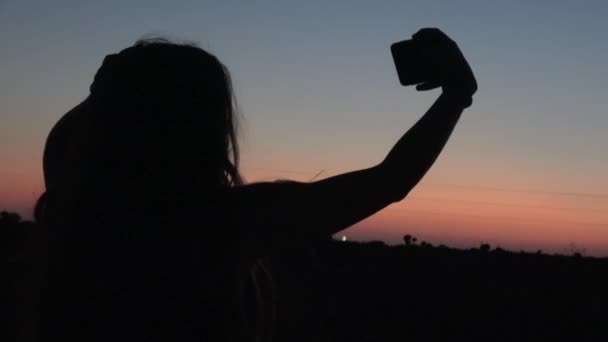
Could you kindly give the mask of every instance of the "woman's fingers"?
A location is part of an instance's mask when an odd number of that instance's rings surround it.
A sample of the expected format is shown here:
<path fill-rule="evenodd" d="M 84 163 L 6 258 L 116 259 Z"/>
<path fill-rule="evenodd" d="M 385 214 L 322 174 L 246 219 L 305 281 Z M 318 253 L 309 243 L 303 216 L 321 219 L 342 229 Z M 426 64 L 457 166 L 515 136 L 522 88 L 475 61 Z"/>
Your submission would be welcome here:
<path fill-rule="evenodd" d="M 415 40 L 423 40 L 427 42 L 453 42 L 452 39 L 439 29 L 437 28 L 422 28 L 411 37 Z"/>
<path fill-rule="evenodd" d="M 442 31 L 437 28 L 422 28 L 413 35 L 412 38 L 416 39 L 421 38 L 425 36 L 434 36 L 443 35 Z"/>
<path fill-rule="evenodd" d="M 441 83 L 437 82 L 428 82 L 419 84 L 416 86 L 416 90 L 421 91 L 426 91 L 441 87 Z"/>
<path fill-rule="evenodd" d="M 417 85 L 416 89 L 419 91 L 427 91 L 442 86 L 444 91 L 448 90 L 452 92 L 456 92 L 471 96 L 477 91 L 477 83 L 470 67 L 464 56 L 456 43 L 448 36 L 440 30 L 436 28 L 422 28 L 412 36 L 414 40 L 418 41 L 419 48 L 427 53 L 429 58 L 430 67 L 433 71 L 427 82 Z"/>

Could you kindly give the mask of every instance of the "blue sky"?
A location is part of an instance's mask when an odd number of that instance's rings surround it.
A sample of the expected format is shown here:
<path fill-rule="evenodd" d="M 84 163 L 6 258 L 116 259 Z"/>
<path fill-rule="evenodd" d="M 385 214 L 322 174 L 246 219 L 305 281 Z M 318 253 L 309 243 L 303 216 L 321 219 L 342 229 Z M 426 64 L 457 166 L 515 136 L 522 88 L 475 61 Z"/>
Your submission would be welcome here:
<path fill-rule="evenodd" d="M 0 40 L 4 43 L 0 57 L 0 157 L 6 161 L 0 170 L 0 207 L 17 207 L 21 211 L 41 187 L 39 164 L 43 142 L 54 121 L 88 95 L 88 87 L 104 56 L 122 49 L 142 37 L 153 35 L 194 42 L 216 54 L 231 70 L 244 119 L 242 125 L 243 164 L 246 176 L 253 180 L 280 177 L 307 179 L 322 171 L 324 176 L 371 165 L 381 160 L 397 138 L 421 116 L 438 92 L 422 93 L 399 86 L 388 46 L 393 42 L 408 38 L 421 27 L 433 26 L 441 28 L 457 41 L 476 73 L 480 87 L 473 106 L 466 113 L 444 153 L 419 190 L 442 186 L 499 187 L 511 191 L 563 192 L 608 194 L 608 160 L 604 149 L 608 145 L 606 99 L 607 59 L 608 5 L 601 1 L 494 1 L 60 1 L 0 1 Z M 595 221 L 608 224 L 608 202 L 601 198 L 593 202 L 568 203 L 568 207 L 592 207 L 606 213 Z M 15 184 L 20 184 L 25 197 L 15 201 Z"/>

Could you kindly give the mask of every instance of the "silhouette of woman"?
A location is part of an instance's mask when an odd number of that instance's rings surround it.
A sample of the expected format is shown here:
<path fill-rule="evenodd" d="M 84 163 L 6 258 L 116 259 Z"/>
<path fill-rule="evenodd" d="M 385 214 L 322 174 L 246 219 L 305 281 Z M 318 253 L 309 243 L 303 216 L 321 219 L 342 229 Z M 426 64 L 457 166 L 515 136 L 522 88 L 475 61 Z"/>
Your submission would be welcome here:
<path fill-rule="evenodd" d="M 437 29 L 422 29 L 412 39 L 442 46 L 437 77 L 417 87 L 420 91 L 440 87 L 444 90 L 424 116 L 397 142 L 383 161 L 372 167 L 313 182 L 272 182 L 244 184 L 239 173 L 235 106 L 228 71 L 216 57 L 195 46 L 177 44 L 157 39 L 141 41 L 117 54 L 107 55 L 91 86 L 90 96 L 69 112 L 53 128 L 47 140 L 43 162 L 46 191 L 37 204 L 36 217 L 46 228 L 39 251 L 41 269 L 34 328 L 28 330 L 28 339 L 43 341 L 266 341 L 272 336 L 272 310 L 267 272 L 259 260 L 296 241 L 306 244 L 325 238 L 373 214 L 392 203 L 402 200 L 424 175 L 440 153 L 465 107 L 469 106 L 477 86 L 471 70 L 454 42 Z"/>

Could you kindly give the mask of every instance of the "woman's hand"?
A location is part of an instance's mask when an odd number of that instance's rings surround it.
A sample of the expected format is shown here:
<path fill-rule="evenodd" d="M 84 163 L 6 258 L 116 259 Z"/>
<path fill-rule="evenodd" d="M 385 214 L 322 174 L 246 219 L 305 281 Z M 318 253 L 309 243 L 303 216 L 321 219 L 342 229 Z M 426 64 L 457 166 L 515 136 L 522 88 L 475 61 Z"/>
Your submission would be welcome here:
<path fill-rule="evenodd" d="M 462 100 L 466 108 L 472 104 L 472 96 L 477 90 L 477 82 L 469 65 L 456 43 L 440 30 L 435 28 L 423 28 L 413 35 L 413 40 L 418 42 L 425 49 L 429 49 L 433 60 L 430 61 L 429 81 L 417 85 L 416 89 L 420 91 L 424 91 L 442 87 L 444 93 L 454 96 Z"/>

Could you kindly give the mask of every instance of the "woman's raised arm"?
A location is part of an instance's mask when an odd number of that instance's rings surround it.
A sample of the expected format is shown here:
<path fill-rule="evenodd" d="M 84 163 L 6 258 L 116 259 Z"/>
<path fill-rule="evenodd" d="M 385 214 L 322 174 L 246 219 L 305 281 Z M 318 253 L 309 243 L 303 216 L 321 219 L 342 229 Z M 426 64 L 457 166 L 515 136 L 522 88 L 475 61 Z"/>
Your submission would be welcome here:
<path fill-rule="evenodd" d="M 234 188 L 232 196 L 236 211 L 235 217 L 243 227 L 244 234 L 247 240 L 254 239 L 271 248 L 276 244 L 280 245 L 288 241 L 302 241 L 329 236 L 366 218 L 392 203 L 402 200 L 416 185 L 431 167 L 444 147 L 464 109 L 471 104 L 471 97 L 478 87 L 473 75 L 458 48 L 447 36 L 434 28 L 417 32 L 419 39 L 427 39 L 425 35 L 446 40 L 445 63 L 449 69 L 442 80 L 437 80 L 418 87 L 419 90 L 442 86 L 443 92 L 427 112 L 394 146 L 383 161 L 377 165 L 366 169 L 346 173 L 310 183 L 290 182 L 255 183 Z"/>

